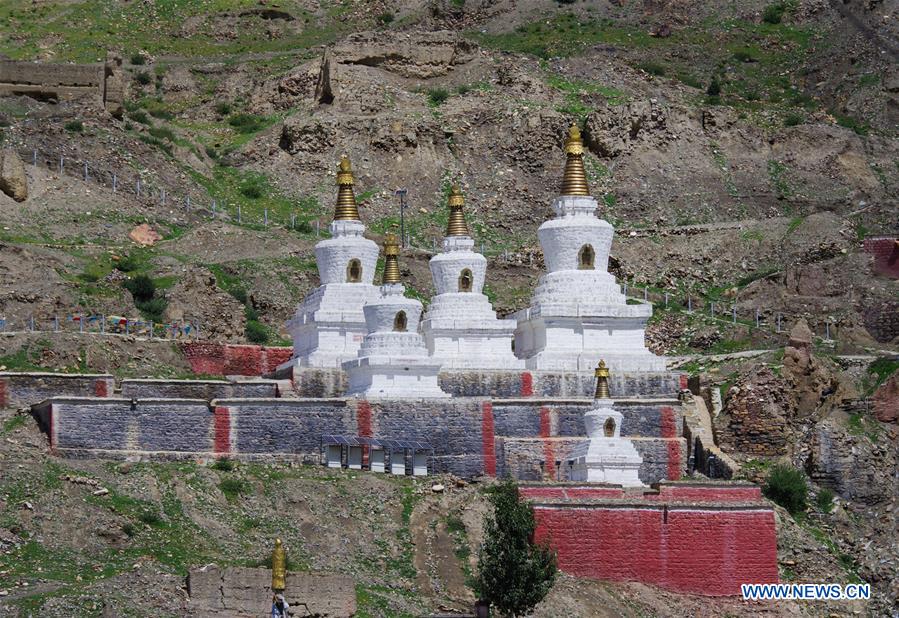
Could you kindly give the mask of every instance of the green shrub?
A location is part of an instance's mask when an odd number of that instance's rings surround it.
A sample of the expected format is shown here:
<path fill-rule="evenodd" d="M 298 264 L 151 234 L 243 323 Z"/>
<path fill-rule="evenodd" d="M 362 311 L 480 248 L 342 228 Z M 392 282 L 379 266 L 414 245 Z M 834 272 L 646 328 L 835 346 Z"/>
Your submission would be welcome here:
<path fill-rule="evenodd" d="M 146 319 L 156 322 L 160 322 L 164 321 L 164 313 L 167 307 L 167 300 L 162 297 L 155 297 L 146 301 L 139 301 L 135 302 L 135 305 L 141 312 Z"/>
<path fill-rule="evenodd" d="M 82 121 L 78 120 L 73 120 L 65 123 L 64 127 L 66 131 L 79 133 L 83 132 L 83 125 Z"/>
<path fill-rule="evenodd" d="M 777 24 L 781 23 L 784 14 L 786 10 L 786 6 L 780 2 L 766 6 L 764 10 L 762 18 L 764 22 L 771 24 Z"/>
<path fill-rule="evenodd" d="M 248 341 L 255 344 L 264 344 L 268 342 L 269 338 L 269 332 L 265 325 L 258 321 L 254 320 L 248 320 L 245 329 L 245 334 Z"/>
<path fill-rule="evenodd" d="M 755 62 L 757 59 L 754 52 L 748 48 L 741 48 L 743 49 L 738 49 L 733 52 L 733 57 L 738 61 L 746 63 Z"/>
<path fill-rule="evenodd" d="M 225 478 L 219 483 L 219 487 L 222 492 L 229 501 L 233 501 L 237 499 L 241 493 L 246 492 L 246 486 L 244 482 L 236 478 Z"/>
<path fill-rule="evenodd" d="M 833 508 L 834 492 L 827 488 L 825 488 L 820 490 L 814 501 L 821 512 L 830 513 Z"/>
<path fill-rule="evenodd" d="M 160 516 L 156 513 L 152 511 L 143 511 L 139 516 L 140 521 L 145 524 L 149 526 L 157 526 L 161 524 L 162 520 Z"/>
<path fill-rule="evenodd" d="M 230 472 L 234 470 L 236 466 L 234 462 L 230 458 L 224 457 L 216 460 L 210 467 L 215 470 L 226 472 Z"/>
<path fill-rule="evenodd" d="M 248 300 L 247 291 L 243 288 L 239 287 L 235 287 L 228 290 L 231 295 L 242 304 L 246 305 Z"/>
<path fill-rule="evenodd" d="M 807 503 L 807 494 L 808 490 L 805 477 L 801 471 L 791 466 L 779 464 L 773 467 L 769 473 L 763 491 L 765 496 L 781 506 L 794 515 L 805 510 Z"/>
<path fill-rule="evenodd" d="M 228 122 L 233 127 L 240 133 L 246 134 L 256 132 L 264 128 L 263 119 L 253 114 L 240 113 L 230 116 Z"/>
<path fill-rule="evenodd" d="M 140 71 L 135 76 L 135 80 L 141 85 L 149 85 L 153 81 L 152 77 L 149 72 L 145 71 Z"/>
<path fill-rule="evenodd" d="M 145 302 L 149 301 L 154 297 L 156 290 L 155 283 L 152 278 L 144 274 L 142 274 L 128 280 L 124 283 L 124 287 L 129 291 L 137 302 Z"/>
<path fill-rule="evenodd" d="M 129 254 L 129 255 L 125 257 L 120 259 L 115 265 L 116 269 L 122 272 L 133 272 L 139 268 L 139 262 L 133 254 Z"/>
<path fill-rule="evenodd" d="M 708 86 L 706 90 L 706 94 L 710 97 L 716 97 L 720 96 L 721 92 L 721 85 L 717 77 L 713 77 Z"/>
<path fill-rule="evenodd" d="M 129 537 L 133 537 L 136 533 L 136 529 L 133 523 L 127 522 L 122 525 L 122 531 Z"/>
<path fill-rule="evenodd" d="M 659 63 L 649 61 L 638 64 L 638 68 L 652 75 L 657 76 L 664 76 L 666 72 L 665 66 Z"/>
<path fill-rule="evenodd" d="M 226 102 L 221 102 L 215 105 L 215 110 L 220 116 L 225 116 L 231 113 L 232 107 L 230 103 Z"/>
<path fill-rule="evenodd" d="M 386 25 L 392 23 L 394 20 L 394 13 L 387 11 L 385 11 L 378 16 L 378 20 L 381 24 Z"/>
<path fill-rule="evenodd" d="M 266 194 L 267 184 L 264 177 L 256 175 L 246 177 L 240 184 L 239 187 L 241 194 L 250 199 L 257 199 L 261 198 Z"/>
<path fill-rule="evenodd" d="M 205 146 L 205 151 L 207 155 L 208 156 L 212 159 L 214 160 L 218 159 L 219 155 L 217 150 L 214 147 L 206 145 L 208 146 Z"/>
<path fill-rule="evenodd" d="M 789 127 L 796 126 L 804 123 L 805 118 L 802 114 L 794 112 L 790 112 L 784 119 L 784 126 Z"/>
<path fill-rule="evenodd" d="M 129 113 L 128 116 L 131 119 L 139 123 L 146 125 L 151 125 L 151 121 L 145 112 L 141 110 L 137 110 Z"/>
<path fill-rule="evenodd" d="M 444 88 L 432 88 L 427 90 L 427 94 L 429 104 L 435 107 L 440 105 L 446 101 L 450 96 L 448 91 Z"/>
<path fill-rule="evenodd" d="M 166 120 L 172 120 L 175 118 L 175 114 L 167 110 L 163 109 L 153 109 L 149 111 L 150 115 L 156 118 Z"/>
<path fill-rule="evenodd" d="M 131 56 L 130 61 L 132 65 L 144 65 L 146 61 L 145 57 L 141 53 L 136 53 Z"/>
<path fill-rule="evenodd" d="M 259 321 L 259 315 L 256 309 L 249 304 L 246 304 L 245 309 L 245 319 L 252 321 Z"/>

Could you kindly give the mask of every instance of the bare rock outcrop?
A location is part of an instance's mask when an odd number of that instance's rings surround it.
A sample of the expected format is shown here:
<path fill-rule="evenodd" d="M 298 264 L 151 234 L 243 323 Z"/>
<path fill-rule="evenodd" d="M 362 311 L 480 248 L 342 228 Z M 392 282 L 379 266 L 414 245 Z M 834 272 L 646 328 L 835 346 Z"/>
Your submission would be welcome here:
<path fill-rule="evenodd" d="M 467 62 L 473 58 L 475 47 L 456 33 L 449 31 L 401 33 L 392 32 L 388 34 L 367 32 L 351 35 L 335 47 L 333 53 L 335 59 L 342 64 L 355 64 L 376 67 L 403 77 L 425 79 L 446 75 L 456 65 Z"/>
<path fill-rule="evenodd" d="M 281 149 L 293 155 L 300 153 L 317 154 L 324 152 L 333 147 L 336 142 L 335 138 L 337 129 L 335 122 L 318 118 L 291 116 L 284 121 L 279 143 Z"/>
<path fill-rule="evenodd" d="M 650 99 L 617 106 L 605 105 L 587 117 L 585 125 L 584 136 L 587 147 L 601 157 L 614 158 L 628 151 L 631 144 L 645 138 L 650 138 L 661 143 L 670 137 L 667 130 L 670 112 L 655 99 Z"/>
<path fill-rule="evenodd" d="M 26 200 L 28 196 L 28 190 L 27 177 L 24 165 L 21 159 L 13 149 L 4 149 L 0 154 L 0 190 L 13 199 L 18 202 L 22 202 Z"/>
<path fill-rule="evenodd" d="M 245 317 L 244 307 L 233 296 L 217 288 L 215 276 L 205 269 L 193 268 L 168 292 L 168 306 L 164 315 L 166 321 L 197 321 L 204 338 L 209 340 L 239 343 L 244 343 Z"/>
<path fill-rule="evenodd" d="M 832 371 L 820 360 L 813 355 L 812 350 L 813 334 L 804 319 L 800 319 L 791 331 L 788 344 L 784 351 L 784 373 L 792 382 L 792 390 L 796 404 L 797 417 L 804 417 L 832 408 L 834 403 L 843 399 L 848 388 L 843 386 Z"/>

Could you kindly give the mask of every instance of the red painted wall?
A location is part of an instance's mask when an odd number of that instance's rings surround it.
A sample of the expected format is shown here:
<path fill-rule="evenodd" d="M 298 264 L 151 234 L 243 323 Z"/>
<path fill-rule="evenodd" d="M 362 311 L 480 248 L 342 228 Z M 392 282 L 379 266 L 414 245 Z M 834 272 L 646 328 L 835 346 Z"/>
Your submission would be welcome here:
<path fill-rule="evenodd" d="M 864 251 L 874 256 L 874 263 L 873 268 L 876 273 L 882 275 L 895 279 L 899 279 L 899 239 L 890 237 L 888 238 L 870 238 L 865 240 L 863 246 Z"/>
<path fill-rule="evenodd" d="M 216 343 L 190 342 L 181 345 L 194 373 L 214 375 L 236 375 L 257 376 L 274 371 L 281 364 L 289 360 L 292 355 L 292 347 L 266 347 L 254 345 L 239 345 Z"/>
<path fill-rule="evenodd" d="M 214 452 L 217 454 L 227 454 L 231 452 L 230 419 L 230 412 L 229 408 L 222 406 L 217 406 L 214 410 Z"/>
<path fill-rule="evenodd" d="M 656 585 L 679 592 L 718 596 L 740 594 L 740 583 L 773 583 L 778 581 L 774 512 L 767 508 L 733 510 L 683 506 L 671 508 L 656 503 L 656 507 L 584 505 L 535 505 L 536 540 L 548 542 L 557 551 L 559 568 L 572 575 L 612 581 L 634 581 Z"/>
<path fill-rule="evenodd" d="M 484 473 L 489 476 L 496 476 L 495 432 L 492 402 L 486 401 L 482 405 L 482 453 L 484 464 Z"/>

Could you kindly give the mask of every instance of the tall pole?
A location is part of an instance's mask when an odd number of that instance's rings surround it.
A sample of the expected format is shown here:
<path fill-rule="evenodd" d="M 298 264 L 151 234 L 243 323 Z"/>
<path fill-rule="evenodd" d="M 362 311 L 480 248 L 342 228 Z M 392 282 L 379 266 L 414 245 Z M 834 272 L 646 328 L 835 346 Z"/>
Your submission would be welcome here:
<path fill-rule="evenodd" d="M 402 247 L 406 249 L 406 240 L 404 220 L 404 214 L 406 207 L 406 203 L 405 199 L 407 194 L 407 189 L 405 188 L 395 190 L 395 194 L 400 198 L 400 235 Z"/>

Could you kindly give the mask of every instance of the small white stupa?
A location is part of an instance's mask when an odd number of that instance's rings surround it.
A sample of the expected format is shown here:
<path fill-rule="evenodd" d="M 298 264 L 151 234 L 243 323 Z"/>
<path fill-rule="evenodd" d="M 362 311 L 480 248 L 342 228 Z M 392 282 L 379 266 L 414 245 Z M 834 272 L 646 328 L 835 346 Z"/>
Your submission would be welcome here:
<path fill-rule="evenodd" d="M 566 144 L 566 164 L 561 194 L 552 204 L 557 217 L 543 223 L 538 230 L 538 238 L 543 250 L 547 271 L 539 280 L 530 307 L 514 314 L 518 322 L 515 338 L 516 355 L 525 359 L 527 369 L 554 371 L 591 371 L 601 356 L 617 371 L 640 372 L 661 372 L 666 370 L 664 357 L 653 355 L 644 345 L 644 327 L 652 312 L 651 304 L 629 305 L 620 287 L 608 270 L 608 261 L 614 230 L 608 222 L 596 217 L 597 202 L 589 193 L 583 162 L 583 145 L 578 128 L 572 125 Z"/>
<path fill-rule="evenodd" d="M 487 369 L 504 370 L 524 368 L 524 362 L 515 357 L 512 347 L 513 335 L 516 325 L 515 320 L 499 320 L 483 290 L 487 264 L 486 258 L 473 250 L 474 244 L 463 214 L 464 198 L 458 186 L 453 186 L 448 201 L 450 212 L 446 235 L 443 242 L 443 252 L 434 256 L 429 264 L 437 294 L 433 297 L 422 324 L 422 331 L 430 354 L 442 362 L 444 369 Z"/>
<path fill-rule="evenodd" d="M 576 446 L 570 453 L 568 458 L 571 465 L 570 480 L 580 482 L 596 482 L 616 484 L 624 486 L 643 486 L 638 474 L 643 460 L 630 440 L 620 436 L 622 414 L 614 409 L 614 401 L 610 398 L 608 386 L 609 370 L 602 360 L 595 371 L 597 383 L 593 408 L 585 414 L 585 425 L 589 440 Z"/>
<path fill-rule="evenodd" d="M 367 331 L 363 309 L 364 303 L 379 297 L 379 289 L 373 283 L 379 250 L 376 243 L 363 237 L 365 227 L 360 218 L 353 189 L 354 179 L 349 160 L 344 155 L 340 162 L 337 175 L 338 195 L 334 219 L 330 225 L 331 238 L 319 242 L 314 249 L 321 285 L 308 294 L 286 326 L 293 339 L 293 358 L 283 366 L 338 368 L 343 361 L 354 358 Z"/>
<path fill-rule="evenodd" d="M 367 329 L 367 333 L 358 352 L 358 358 L 347 361 L 342 365 L 348 376 L 347 395 L 365 398 L 423 398 L 450 397 L 439 386 L 438 376 L 441 366 L 440 361 L 430 358 L 422 336 L 417 332 L 423 307 L 420 301 L 404 297 L 405 288 L 401 283 L 398 262 L 399 246 L 395 235 L 389 233 L 385 238 L 385 263 L 383 283 L 379 297 L 365 304 L 363 309 Z"/>

